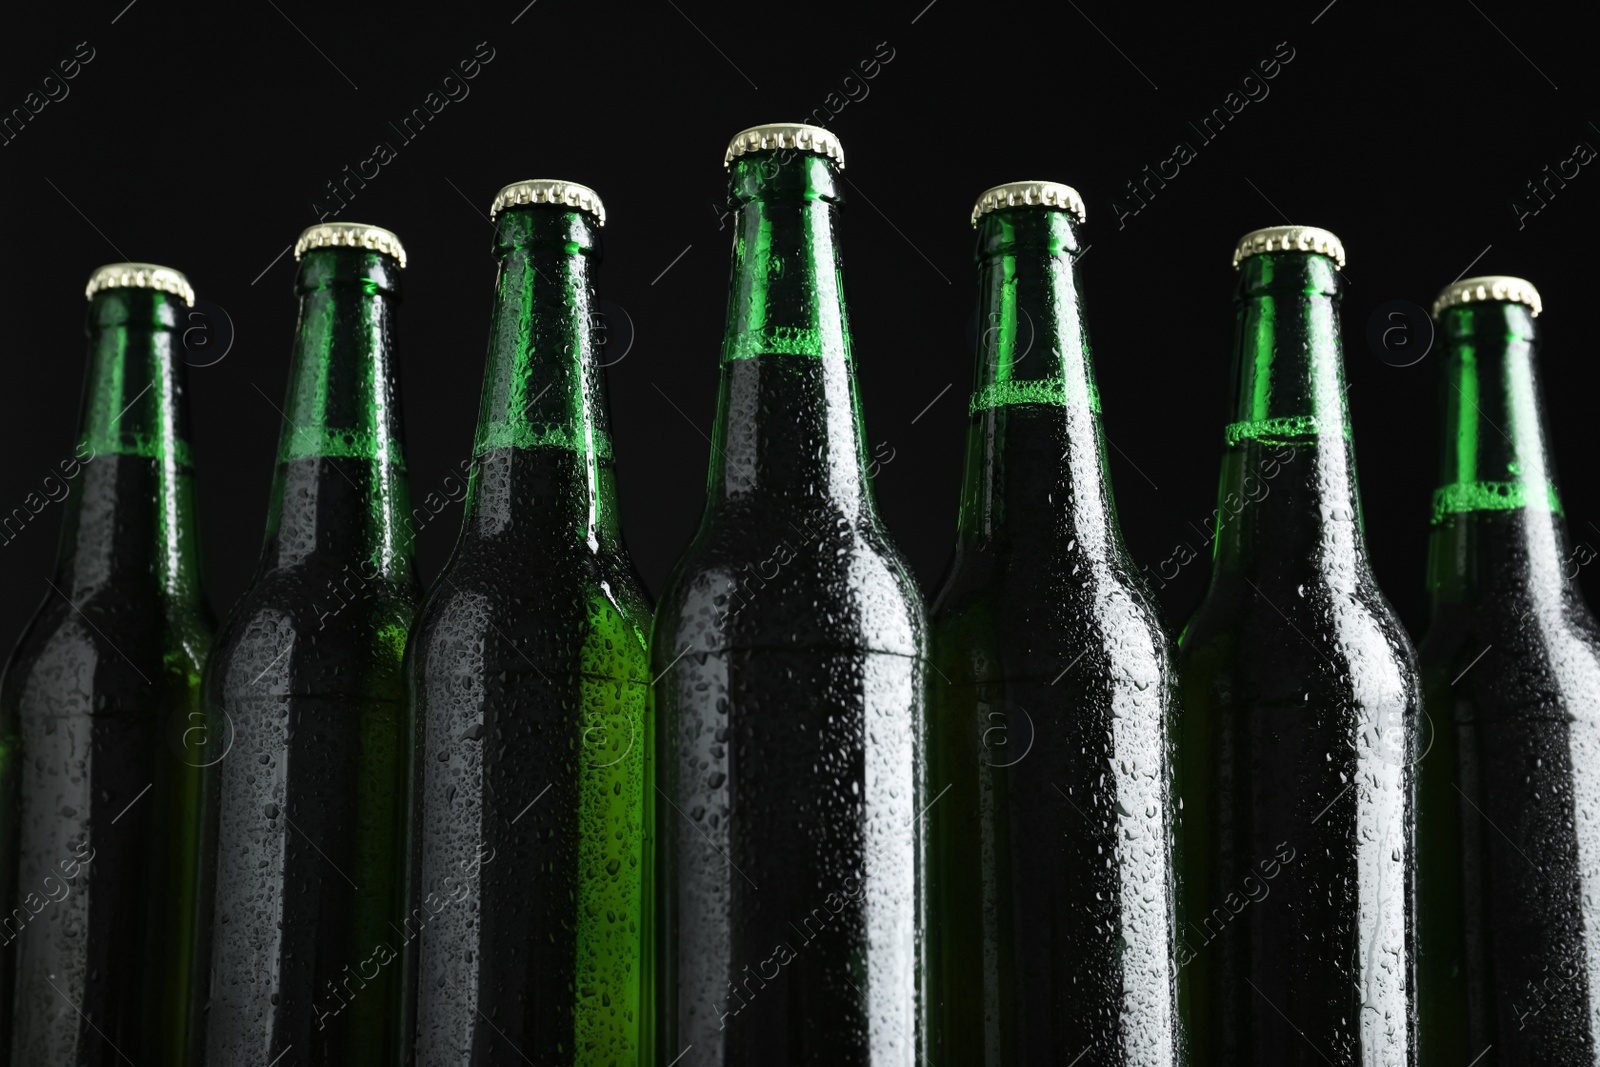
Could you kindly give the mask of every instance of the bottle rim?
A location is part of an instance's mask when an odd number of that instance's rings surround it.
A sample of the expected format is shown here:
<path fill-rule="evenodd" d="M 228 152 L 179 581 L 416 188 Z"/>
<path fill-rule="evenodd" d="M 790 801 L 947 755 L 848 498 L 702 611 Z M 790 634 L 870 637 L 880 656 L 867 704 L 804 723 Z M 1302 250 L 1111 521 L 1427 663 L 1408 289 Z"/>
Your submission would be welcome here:
<path fill-rule="evenodd" d="M 1249 256 L 1274 252 L 1314 252 L 1331 258 L 1341 270 L 1346 264 L 1345 250 L 1339 238 L 1330 231 L 1319 227 L 1291 224 L 1258 229 L 1250 232 L 1238 240 L 1233 256 L 1233 265 L 1236 270 L 1242 261 Z"/>
<path fill-rule="evenodd" d="M 978 196 L 971 211 L 970 223 L 975 227 L 983 216 L 997 210 L 1015 207 L 1030 207 L 1051 208 L 1070 212 L 1080 224 L 1086 222 L 1086 209 L 1080 194 L 1072 187 L 1061 183 L 1039 180 L 1011 182 L 991 187 Z"/>
<path fill-rule="evenodd" d="M 1522 304 L 1530 308 L 1532 317 L 1538 317 L 1542 310 L 1542 300 L 1536 288 L 1525 279 L 1513 276 L 1492 275 L 1461 279 L 1442 289 L 1433 303 L 1432 314 L 1436 319 L 1448 308 L 1469 303 L 1493 301 Z"/>
<path fill-rule="evenodd" d="M 91 299 L 99 291 L 116 288 L 146 288 L 159 290 L 183 298 L 186 305 L 192 307 L 195 300 L 194 290 L 184 274 L 176 269 L 149 263 L 125 262 L 104 265 L 95 270 L 91 275 L 85 289 L 85 299 Z"/>
<path fill-rule="evenodd" d="M 407 256 L 399 239 L 392 231 L 374 225 L 351 222 L 332 222 L 313 225 L 302 232 L 294 245 L 295 261 L 301 260 L 306 252 L 325 247 L 342 247 L 361 248 L 382 253 L 395 258 L 402 269 L 406 268 Z"/>
<path fill-rule="evenodd" d="M 743 129 L 732 138 L 725 152 L 723 167 L 727 170 L 737 157 L 756 151 L 787 149 L 814 153 L 830 159 L 841 169 L 846 165 L 841 142 L 835 134 L 823 128 L 801 123 L 770 123 Z"/>
<path fill-rule="evenodd" d="M 600 197 L 593 189 L 581 184 L 559 179 L 527 179 L 508 184 L 498 192 L 490 208 L 489 216 L 492 223 L 503 210 L 521 206 L 545 204 L 565 206 L 589 214 L 602 228 L 606 221 L 606 212 Z"/>

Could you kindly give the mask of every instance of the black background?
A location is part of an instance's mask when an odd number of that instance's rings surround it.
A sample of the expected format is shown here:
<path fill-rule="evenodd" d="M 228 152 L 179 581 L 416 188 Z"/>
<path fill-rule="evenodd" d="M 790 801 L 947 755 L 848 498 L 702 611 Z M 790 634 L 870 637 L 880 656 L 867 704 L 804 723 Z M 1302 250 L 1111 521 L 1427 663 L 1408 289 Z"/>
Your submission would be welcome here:
<path fill-rule="evenodd" d="M 336 217 L 393 228 L 410 252 L 399 338 L 413 500 L 431 494 L 471 451 L 492 291 L 488 206 L 499 186 L 526 177 L 560 177 L 594 186 L 609 210 L 599 290 L 633 346 L 608 372 L 625 532 L 641 573 L 655 591 L 701 515 L 725 305 L 731 224 L 720 223 L 725 142 L 746 125 L 800 119 L 856 94 L 828 123 L 846 146 L 845 271 L 866 418 L 885 518 L 926 589 L 938 580 L 952 544 L 973 356 L 972 198 L 987 186 L 1019 178 L 1062 180 L 1082 192 L 1089 214 L 1083 270 L 1122 527 L 1137 561 L 1154 570 L 1211 515 L 1228 406 L 1233 243 L 1246 230 L 1293 221 L 1331 228 L 1347 246 L 1346 357 L 1369 540 L 1379 580 L 1414 633 L 1426 624 L 1425 547 L 1437 452 L 1437 358 L 1393 368 L 1366 345 L 1367 317 L 1393 299 L 1422 305 L 1463 272 L 1525 275 L 1542 290 L 1546 403 L 1573 538 L 1600 546 L 1593 401 L 1595 224 L 1600 218 L 1600 161 L 1588 163 L 1520 226 L 1511 200 L 1584 143 L 1600 147 L 1593 31 L 1569 4 L 1292 2 L 1264 8 L 1071 1 L 1052 5 L 949 0 L 802 6 L 663 0 L 378 6 L 254 0 L 231 4 L 13 5 L 0 44 L 0 115 L 11 111 L 86 40 L 94 58 L 0 152 L 0 279 L 7 308 L 0 368 L 0 516 L 17 507 L 72 450 L 83 377 L 83 284 L 96 265 L 130 258 L 175 266 L 233 320 L 232 350 L 189 376 L 206 583 L 219 615 L 241 594 L 255 566 L 266 511 L 294 320 L 292 243 L 331 181 L 387 140 L 397 152 Z M 0 550 L 0 643 L 13 641 L 46 592 L 61 516 L 53 503 Z M 494 58 L 407 144 L 387 125 L 418 106 L 485 41 Z M 1210 144 L 1188 129 L 1276 51 L 1294 55 Z M 1120 225 L 1114 201 L 1183 138 L 1198 155 Z M 1209 550 L 1160 589 L 1171 624 L 1181 626 L 1204 592 Z M 448 556 L 461 509 L 454 505 L 416 541 L 423 578 L 431 582 Z M 859 63 L 892 53 L 863 88 Z M 1581 574 L 1593 602 L 1600 566 Z"/>

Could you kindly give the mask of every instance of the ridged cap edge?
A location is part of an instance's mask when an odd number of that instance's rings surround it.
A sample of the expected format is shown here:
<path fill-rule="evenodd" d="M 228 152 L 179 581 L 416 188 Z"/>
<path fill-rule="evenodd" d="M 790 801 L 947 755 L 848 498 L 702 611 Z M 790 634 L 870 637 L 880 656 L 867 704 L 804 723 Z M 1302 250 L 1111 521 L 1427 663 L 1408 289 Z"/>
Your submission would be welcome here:
<path fill-rule="evenodd" d="M 1342 243 L 1333 233 L 1318 227 L 1299 225 L 1287 225 L 1254 230 L 1238 240 L 1233 256 L 1233 265 L 1236 269 L 1244 258 L 1253 255 L 1276 251 L 1315 252 L 1332 258 L 1340 269 L 1345 266 L 1345 253 Z"/>
<path fill-rule="evenodd" d="M 836 135 L 824 128 L 798 123 L 773 123 L 748 128 L 741 131 L 732 138 L 725 152 L 724 167 L 728 168 L 737 157 L 753 151 L 780 149 L 791 149 L 815 153 L 831 159 L 842 169 L 846 166 L 842 146 Z"/>
<path fill-rule="evenodd" d="M 555 179 L 530 179 L 512 183 L 502 188 L 497 194 L 490 208 L 491 221 L 497 218 L 500 212 L 509 208 L 529 204 L 558 204 L 588 213 L 603 227 L 606 221 L 606 212 L 601 199 L 593 189 L 577 183 Z"/>
<path fill-rule="evenodd" d="M 299 261 L 307 251 L 325 247 L 359 247 L 389 255 L 397 260 L 401 268 L 406 268 L 407 259 L 405 251 L 397 236 L 389 230 L 376 226 L 351 222 L 331 222 L 312 226 L 303 231 L 294 245 L 294 258 Z"/>
<path fill-rule="evenodd" d="M 86 285 L 85 298 L 92 298 L 98 291 L 114 288 L 148 288 L 166 292 L 183 298 L 187 306 L 193 306 L 195 298 L 194 291 L 184 274 L 174 269 L 154 264 L 125 262 L 105 265 L 94 271 Z"/>
<path fill-rule="evenodd" d="M 1524 304 L 1530 308 L 1533 318 L 1542 313 L 1542 300 L 1536 288 L 1527 280 L 1512 276 L 1481 276 L 1459 280 L 1442 290 L 1433 304 L 1432 313 L 1436 319 L 1448 307 L 1475 302 L 1500 301 Z"/>
<path fill-rule="evenodd" d="M 995 210 L 1020 206 L 1033 206 L 1070 211 L 1080 224 L 1086 222 L 1086 211 L 1082 198 L 1074 188 L 1060 183 L 1045 181 L 1018 181 L 992 187 L 978 196 L 971 213 L 971 224 L 976 226 L 980 218 Z"/>

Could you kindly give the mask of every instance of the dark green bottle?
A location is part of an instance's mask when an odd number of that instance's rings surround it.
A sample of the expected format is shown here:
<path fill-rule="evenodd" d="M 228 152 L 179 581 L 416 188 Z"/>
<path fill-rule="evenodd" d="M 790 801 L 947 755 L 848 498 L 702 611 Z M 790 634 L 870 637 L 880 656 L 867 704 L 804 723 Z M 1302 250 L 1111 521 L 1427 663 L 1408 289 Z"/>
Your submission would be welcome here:
<path fill-rule="evenodd" d="M 1100 411 L 1074 255 L 1081 250 L 1082 202 L 1072 188 L 1047 182 L 1018 182 L 988 190 L 977 201 L 978 361 L 955 557 L 932 611 L 930 787 L 939 797 L 926 816 L 930 856 L 929 989 L 934 1062 L 955 1065 L 1172 1065 L 1184 1062 L 1175 957 L 1177 931 L 1171 746 L 1177 683 L 1170 647 L 1153 598 L 1124 547 L 1112 497 Z"/>
<path fill-rule="evenodd" d="M 1408 1065 L 1414 1062 L 1414 807 L 1411 788 L 1421 703 L 1413 649 L 1374 580 L 1366 551 L 1345 395 L 1339 319 L 1343 249 L 1328 231 L 1291 225 L 1252 232 L 1236 250 L 1235 410 L 1225 440 L 1211 585 L 1180 641 L 1182 701 L 1179 756 L 1185 913 L 1178 957 L 1190 1028 L 1191 1062 L 1199 1067 L 1309 1067 L 1314 1064 Z"/>
<path fill-rule="evenodd" d="M 230 748 L 215 768 L 212 825 L 215 885 L 206 1051 L 210 1064 L 243 1064 L 290 1054 L 300 1064 L 393 1064 L 402 1054 L 403 877 L 410 733 L 400 665 L 418 594 L 404 518 L 409 508 L 392 329 L 405 255 L 393 233 L 350 222 L 310 227 L 296 243 L 300 313 L 264 547 L 256 577 L 223 626 L 206 672 L 205 699 L 211 735 Z"/>
<path fill-rule="evenodd" d="M 198 713 L 201 667 L 210 646 L 212 623 L 201 589 L 181 339 L 194 291 L 179 272 L 150 264 L 120 263 L 98 269 L 88 282 L 88 371 L 77 448 L 56 479 L 65 520 L 59 556 L 45 600 L 15 649 L 0 685 L 0 869 L 9 898 L 0 928 L 6 965 L 0 971 L 0 1001 L 10 1024 L 4 1047 L 14 1064 L 194 1063 L 190 1034 L 203 993 L 199 952 L 202 766 L 207 760 Z"/>
<path fill-rule="evenodd" d="M 646 932 L 644 839 L 651 727 L 647 709 L 649 603 L 621 538 L 592 273 L 600 261 L 604 208 L 593 191 L 572 183 L 542 180 L 510 184 L 495 199 L 497 283 L 484 388 L 462 530 L 454 553 L 418 616 L 408 656 L 408 682 L 418 739 L 415 759 L 420 881 L 404 925 L 408 937 L 420 934 L 416 1056 L 420 1064 L 536 1063 L 540 1065 L 640 1066 L 642 946 Z"/>
<path fill-rule="evenodd" d="M 706 508 L 699 531 L 665 583 L 652 636 L 659 757 L 656 820 L 659 862 L 656 1062 L 706 1065 L 913 1067 L 921 1041 L 918 996 L 920 892 L 917 821 L 927 803 L 921 773 L 926 626 L 918 590 L 877 517 L 867 465 L 837 244 L 842 154 L 835 136 L 820 128 L 781 123 L 740 132 L 725 156 L 738 221 Z"/>
<path fill-rule="evenodd" d="M 1433 743 L 1419 768 L 1419 913 L 1421 1057 L 1423 1067 L 1478 1061 L 1481 1067 L 1600 1063 L 1600 827 L 1593 821 L 1600 801 L 1600 633 L 1574 578 L 1593 550 L 1571 550 L 1545 434 L 1535 355 L 1540 298 L 1521 278 L 1484 277 L 1462 280 L 1445 289 L 1434 306 L 1443 358 L 1441 484 L 1434 496 L 1428 579 L 1433 617 L 1420 651 Z"/>

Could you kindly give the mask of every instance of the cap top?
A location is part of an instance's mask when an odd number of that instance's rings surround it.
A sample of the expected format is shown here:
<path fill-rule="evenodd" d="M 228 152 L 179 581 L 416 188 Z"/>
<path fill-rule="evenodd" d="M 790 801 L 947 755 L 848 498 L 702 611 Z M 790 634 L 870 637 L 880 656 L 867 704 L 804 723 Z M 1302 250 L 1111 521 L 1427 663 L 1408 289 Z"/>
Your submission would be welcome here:
<path fill-rule="evenodd" d="M 295 260 L 300 260 L 307 251 L 327 247 L 359 247 L 389 255 L 397 260 L 401 268 L 405 268 L 407 260 L 406 254 L 397 236 L 389 230 L 372 225 L 349 222 L 331 222 L 312 226 L 303 231 L 294 245 Z"/>
<path fill-rule="evenodd" d="M 496 196 L 490 210 L 491 221 L 497 218 L 501 211 L 514 207 L 530 204 L 543 204 L 562 205 L 588 213 L 603 227 L 607 218 L 601 198 L 590 188 L 581 184 L 555 179 L 530 179 L 512 183 L 502 188 Z"/>
<path fill-rule="evenodd" d="M 792 149 L 816 153 L 832 160 L 842 169 L 845 164 L 842 146 L 837 136 L 824 128 L 798 123 L 773 123 L 747 128 L 733 137 L 725 153 L 724 168 L 730 167 L 734 159 L 749 152 L 776 149 Z"/>
<path fill-rule="evenodd" d="M 1285 225 L 1255 230 L 1240 238 L 1233 255 L 1233 265 L 1236 269 L 1242 260 L 1252 255 L 1276 251 L 1315 252 L 1332 258 L 1340 269 L 1345 265 L 1345 253 L 1341 242 L 1333 233 L 1318 227 L 1299 225 Z"/>
<path fill-rule="evenodd" d="M 977 198 L 971 213 L 971 223 L 975 227 L 982 216 L 999 209 L 1021 206 L 1033 206 L 1070 211 L 1080 224 L 1086 221 L 1086 210 L 1080 194 L 1070 186 L 1048 181 L 1018 181 L 995 186 L 985 191 Z"/>
<path fill-rule="evenodd" d="M 91 298 L 101 290 L 116 288 L 148 288 L 166 292 L 183 298 L 186 305 L 193 306 L 195 297 L 193 289 L 184 274 L 174 269 L 154 264 L 125 262 L 102 266 L 92 273 L 85 290 L 85 298 Z"/>
<path fill-rule="evenodd" d="M 1530 308 L 1533 317 L 1537 317 L 1542 311 L 1541 297 L 1535 287 L 1525 279 L 1511 276 L 1481 276 L 1459 280 L 1442 290 L 1434 302 L 1431 314 L 1437 318 L 1442 311 L 1450 307 L 1473 302 L 1499 301 L 1524 304 Z"/>

